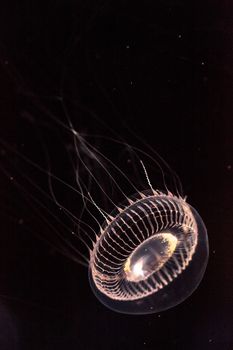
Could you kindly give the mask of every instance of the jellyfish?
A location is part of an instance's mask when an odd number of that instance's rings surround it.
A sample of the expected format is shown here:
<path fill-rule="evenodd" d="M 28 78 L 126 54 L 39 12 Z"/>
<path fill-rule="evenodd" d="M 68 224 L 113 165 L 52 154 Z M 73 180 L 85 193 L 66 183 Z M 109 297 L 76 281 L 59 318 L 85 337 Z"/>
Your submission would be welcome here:
<path fill-rule="evenodd" d="M 146 184 L 143 189 L 139 189 L 132 183 L 127 174 L 89 142 L 87 137 L 76 130 L 68 117 L 68 123 L 64 123 L 50 115 L 57 125 L 67 131 L 71 137 L 77 163 L 74 167 L 75 171 L 76 187 L 67 184 L 54 174 L 50 168 L 46 170 L 27 159 L 25 160 L 49 176 L 49 193 L 42 193 L 48 197 L 76 224 L 77 230 L 70 232 L 78 238 L 78 243 L 86 248 L 87 253 L 83 253 L 78 245 L 76 249 L 71 242 L 58 233 L 60 239 L 65 245 L 63 252 L 67 255 L 67 246 L 73 253 L 68 256 L 87 267 L 90 285 L 92 290 L 99 301 L 107 307 L 114 311 L 127 314 L 147 314 L 159 312 L 169 309 L 184 301 L 192 294 L 202 280 L 208 262 L 208 240 L 206 226 L 198 213 L 187 201 L 181 190 L 175 187 L 175 192 L 168 188 L 164 175 L 163 166 L 170 168 L 164 160 L 154 151 L 152 156 L 136 147 L 130 146 L 131 152 L 136 155 Z M 76 216 L 58 200 L 53 185 L 54 180 L 60 182 L 79 195 L 82 201 L 83 205 L 80 215 Z M 92 168 L 90 162 L 97 164 L 101 172 L 100 179 L 104 173 L 123 197 L 122 201 L 115 202 L 113 194 L 107 192 Z M 152 160 L 161 171 L 164 184 L 164 189 L 156 188 L 147 171 L 142 157 Z M 100 191 L 112 205 L 112 209 L 108 211 L 101 206 L 94 198 L 94 194 L 89 183 L 85 183 L 85 176 L 80 175 L 83 169 L 88 179 L 95 182 Z M 121 176 L 130 184 L 132 193 L 124 193 L 116 176 Z M 97 224 L 94 229 L 84 219 L 86 213 Z M 122 143 L 118 140 L 105 137 L 109 142 Z M 114 169 L 116 173 L 112 175 L 110 169 Z M 102 219 L 96 216 L 96 211 Z"/>

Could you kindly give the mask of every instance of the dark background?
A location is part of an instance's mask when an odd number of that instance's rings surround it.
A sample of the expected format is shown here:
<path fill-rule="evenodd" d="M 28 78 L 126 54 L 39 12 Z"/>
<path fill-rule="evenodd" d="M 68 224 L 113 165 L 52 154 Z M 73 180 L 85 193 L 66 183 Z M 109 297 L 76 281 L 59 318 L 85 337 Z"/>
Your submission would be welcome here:
<path fill-rule="evenodd" d="M 48 1 L 42 5 L 39 1 L 14 1 L 1 3 L 0 24 L 0 118 L 1 138 L 18 151 L 46 168 L 41 152 L 42 146 L 36 137 L 38 125 L 46 141 L 46 147 L 62 175 L 65 167 L 61 146 L 67 136 L 61 135 L 57 124 L 49 117 L 49 113 L 64 121 L 64 106 L 79 131 L 121 137 L 130 143 L 133 139 L 130 128 L 162 155 L 180 176 L 189 201 L 200 213 L 208 230 L 210 246 L 210 259 L 204 279 L 195 293 L 181 305 L 162 313 L 142 316 L 121 315 L 107 309 L 97 301 L 89 286 L 86 269 L 61 255 L 33 234 L 37 230 L 44 238 L 51 237 L 50 226 L 39 220 L 35 210 L 25 198 L 24 190 L 31 192 L 31 187 L 21 174 L 26 174 L 42 187 L 45 181 L 41 173 L 21 160 L 19 155 L 5 147 L 1 148 L 1 186 L 0 301 L 0 349 L 44 350 L 81 349 L 231 349 L 233 345 L 232 328 L 233 281 L 232 276 L 232 207 L 233 189 L 232 185 L 233 39 L 233 10 L 231 1 L 103 1 Z M 103 141 L 100 149 L 121 165 L 125 156 Z M 136 141 L 136 145 L 146 150 L 146 146 Z M 34 198 L 40 195 L 34 188 Z"/>

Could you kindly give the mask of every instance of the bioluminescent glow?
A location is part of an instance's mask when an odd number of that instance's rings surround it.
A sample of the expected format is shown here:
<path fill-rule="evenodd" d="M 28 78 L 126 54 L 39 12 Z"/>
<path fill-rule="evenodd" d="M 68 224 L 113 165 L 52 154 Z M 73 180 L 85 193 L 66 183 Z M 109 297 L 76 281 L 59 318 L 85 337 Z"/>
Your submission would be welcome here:
<path fill-rule="evenodd" d="M 106 305 L 118 311 L 128 313 L 148 313 L 161 311 L 169 308 L 179 303 L 189 296 L 197 287 L 202 277 L 206 266 L 208 254 L 208 247 L 206 229 L 198 213 L 181 198 L 176 197 L 170 193 L 166 194 L 156 191 L 150 193 L 139 193 L 137 199 L 129 201 L 128 206 L 119 209 L 118 213 L 107 222 L 106 227 L 102 229 L 95 243 L 91 254 L 89 270 L 91 285 L 99 299 Z"/>

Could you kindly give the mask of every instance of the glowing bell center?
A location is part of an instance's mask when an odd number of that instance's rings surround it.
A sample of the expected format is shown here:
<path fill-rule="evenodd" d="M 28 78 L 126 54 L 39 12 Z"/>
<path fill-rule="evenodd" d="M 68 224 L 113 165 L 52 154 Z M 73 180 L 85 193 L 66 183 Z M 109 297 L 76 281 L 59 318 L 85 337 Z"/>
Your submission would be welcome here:
<path fill-rule="evenodd" d="M 146 240 L 139 245 L 131 254 L 126 261 L 124 267 L 124 272 L 128 281 L 137 282 L 145 280 L 155 272 L 159 270 L 170 258 L 174 252 L 176 248 L 178 241 L 176 237 L 172 234 L 168 232 L 162 232 L 151 237 Z"/>

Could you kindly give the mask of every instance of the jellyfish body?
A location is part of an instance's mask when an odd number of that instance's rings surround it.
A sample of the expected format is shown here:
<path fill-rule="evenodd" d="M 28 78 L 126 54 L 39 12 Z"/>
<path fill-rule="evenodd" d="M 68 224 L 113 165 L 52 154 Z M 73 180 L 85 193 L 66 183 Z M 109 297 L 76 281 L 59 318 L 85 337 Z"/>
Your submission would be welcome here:
<path fill-rule="evenodd" d="M 140 193 L 133 198 L 129 199 L 129 204 L 123 208 L 119 208 L 104 225 L 95 243 L 91 254 L 89 268 L 89 277 L 91 286 L 98 299 L 109 308 L 119 312 L 133 314 L 145 314 L 159 312 L 170 308 L 180 303 L 190 295 L 198 286 L 203 276 L 208 261 L 208 240 L 205 225 L 196 210 L 186 203 L 185 199 L 172 194 L 153 191 L 153 193 Z"/>
<path fill-rule="evenodd" d="M 52 201 L 66 217 L 72 226 L 63 223 L 60 218 L 53 215 L 60 228 L 64 227 L 64 232 L 69 234 L 68 238 L 57 229 L 50 225 L 53 234 L 58 240 L 57 250 L 74 261 L 88 267 L 90 284 L 94 293 L 103 304 L 114 311 L 130 314 L 145 314 L 159 312 L 170 308 L 184 301 L 198 286 L 204 274 L 208 259 L 208 240 L 206 228 L 198 212 L 188 204 L 176 186 L 174 194 L 169 190 L 164 177 L 163 164 L 173 177 L 174 173 L 164 160 L 160 165 L 161 158 L 155 151 L 155 159 L 140 149 L 131 147 L 134 157 L 138 153 L 158 167 L 161 171 L 164 182 L 164 191 L 158 191 L 153 189 L 144 165 L 141 161 L 149 190 L 145 191 L 140 191 L 122 170 L 77 132 L 69 119 L 69 126 L 62 126 L 71 133 L 77 162 L 75 174 L 76 188 L 50 172 L 50 163 L 48 172 L 21 154 L 21 158 L 32 166 L 48 176 L 48 194 L 22 172 L 23 178 L 47 200 Z M 78 195 L 82 200 L 82 209 L 78 217 L 59 201 L 53 187 L 53 180 L 63 185 L 73 193 Z M 108 207 L 101 207 L 92 199 L 93 190 L 91 186 L 93 182 L 107 201 L 107 203 L 114 206 L 115 210 L 108 215 Z M 125 204 L 119 205 L 113 201 L 109 192 L 104 190 L 102 175 L 107 175 L 112 188 L 126 200 Z M 129 197 L 121 188 L 119 179 L 124 179 L 136 194 Z M 30 194 L 28 194 L 38 207 L 46 210 L 46 205 Z M 97 177 L 89 164 L 89 160 L 98 166 L 101 176 Z M 97 218 L 94 209 L 98 209 L 98 213 L 106 219 L 104 223 Z M 109 169 L 114 170 L 118 177 L 114 178 Z M 81 176 L 80 168 L 85 170 L 85 175 Z M 4 142 L 0 140 L 1 144 L 11 150 Z M 84 213 L 90 221 L 84 220 Z M 52 244 L 56 239 L 48 239 Z M 72 233 L 72 242 L 69 240 Z M 85 252 L 79 248 L 85 248 Z"/>

